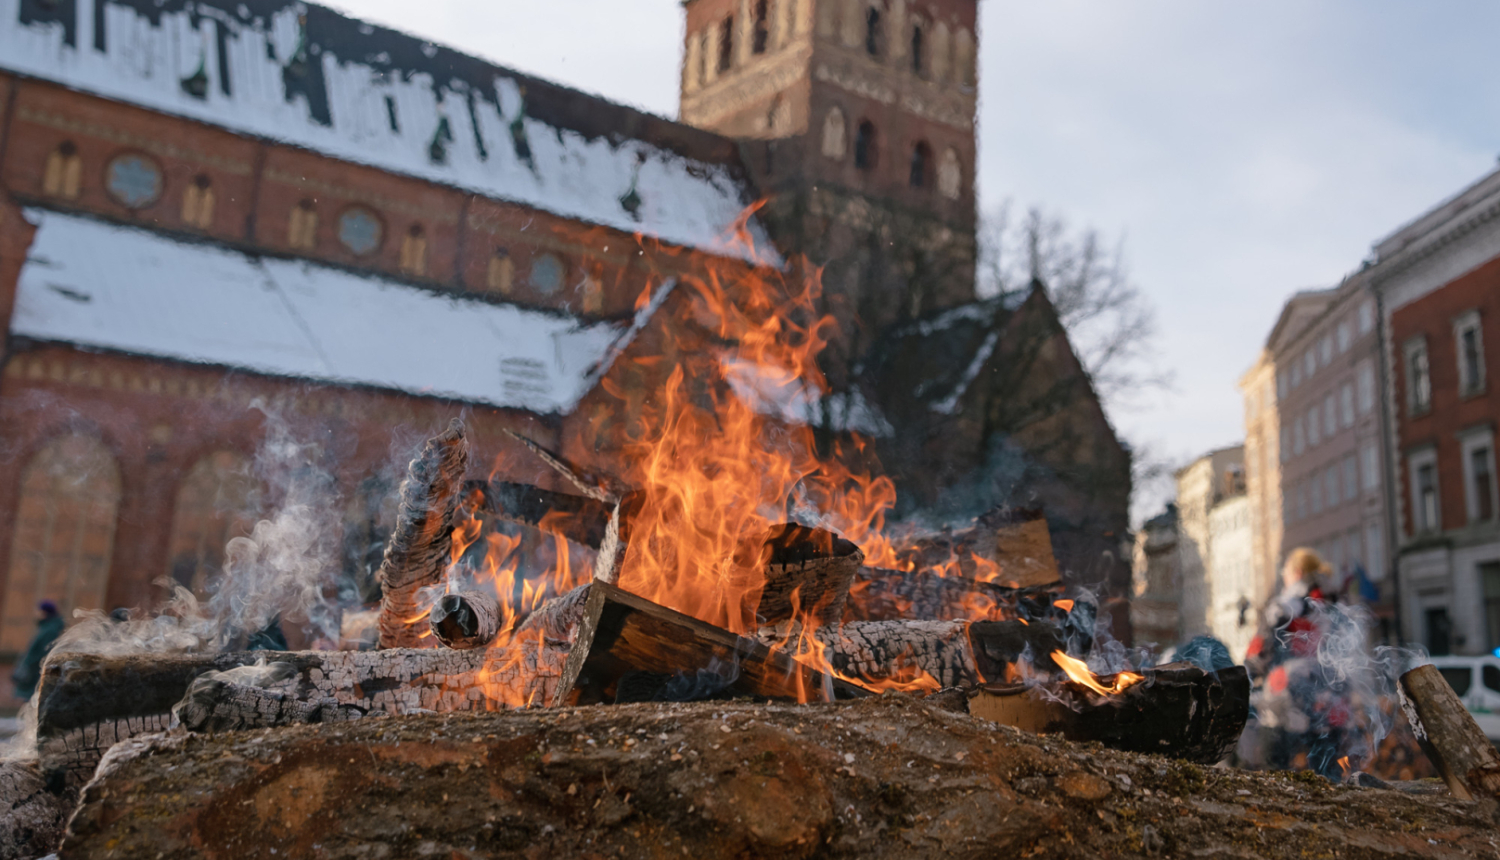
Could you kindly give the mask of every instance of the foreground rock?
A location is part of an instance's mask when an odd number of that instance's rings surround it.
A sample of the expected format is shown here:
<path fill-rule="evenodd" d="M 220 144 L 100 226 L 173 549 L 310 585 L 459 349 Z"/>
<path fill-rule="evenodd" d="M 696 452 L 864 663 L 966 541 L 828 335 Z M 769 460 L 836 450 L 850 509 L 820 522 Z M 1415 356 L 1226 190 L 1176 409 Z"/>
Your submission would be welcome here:
<path fill-rule="evenodd" d="M 345 858 L 350 857 L 664 858 L 1237 856 L 1242 857 L 1500 857 L 1495 805 L 1380 790 L 1333 787 L 1317 776 L 1230 771 L 1037 737 L 900 695 L 818 706 L 707 702 L 382 718 L 217 735 L 150 736 L 123 742 L 107 755 L 69 827 L 61 857 Z"/>

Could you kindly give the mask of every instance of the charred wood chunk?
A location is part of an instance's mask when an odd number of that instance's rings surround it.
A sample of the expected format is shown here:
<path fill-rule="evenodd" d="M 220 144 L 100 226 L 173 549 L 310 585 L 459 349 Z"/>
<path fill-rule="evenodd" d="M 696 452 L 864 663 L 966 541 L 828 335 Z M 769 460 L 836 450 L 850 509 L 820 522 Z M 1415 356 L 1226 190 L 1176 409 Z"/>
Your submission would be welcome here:
<path fill-rule="evenodd" d="M 455 418 L 444 432 L 428 440 L 408 468 L 408 474 L 401 487 L 397 520 L 378 574 L 383 588 L 379 643 L 381 648 L 416 647 L 420 642 L 422 614 L 417 605 L 417 590 L 438 582 L 449 560 L 452 531 L 464 474 L 468 465 L 468 444 L 462 422 Z"/>
<path fill-rule="evenodd" d="M 757 641 L 740 636 L 649 601 L 598 580 L 592 583 L 586 610 L 563 672 L 555 703 L 591 703 L 616 701 L 620 678 L 632 672 L 649 672 L 674 676 L 707 670 L 734 677 L 727 684 L 736 694 L 776 699 L 827 700 L 839 695 L 858 696 L 862 692 Z"/>
<path fill-rule="evenodd" d="M 489 484 L 488 502 L 490 511 L 501 519 L 538 528 L 549 533 L 558 534 L 575 543 L 597 549 L 601 545 L 614 508 L 613 504 L 590 497 L 546 490 L 528 484 L 494 481 Z"/>
<path fill-rule="evenodd" d="M 792 523 L 777 526 L 763 539 L 754 559 L 740 558 L 740 565 L 764 581 L 756 613 L 759 624 L 771 624 L 797 616 L 813 626 L 837 623 L 843 616 L 851 584 L 864 556 L 854 544 L 833 533 Z"/>
<path fill-rule="evenodd" d="M 1063 615 L 1053 612 L 1053 601 L 1062 596 L 1061 583 L 1018 589 L 955 575 L 946 576 L 923 570 L 902 571 L 862 567 L 856 573 L 843 617 L 845 621 L 865 621 L 907 619 L 958 621 L 967 620 L 1003 620 L 1019 618 L 1038 620 Z"/>
<path fill-rule="evenodd" d="M 912 537 L 895 548 L 896 556 L 916 571 L 957 566 L 959 576 L 972 579 L 981 579 L 1014 588 L 1026 588 L 1060 582 L 1060 574 L 1053 551 L 1046 519 L 1040 509 L 1001 507 L 980 516 L 973 525 L 966 528 Z"/>
<path fill-rule="evenodd" d="M 488 592 L 473 591 L 445 595 L 434 604 L 429 614 L 429 624 L 435 636 L 446 647 L 458 649 L 468 649 L 484 647 L 494 640 L 499 631 L 500 620 L 500 607 L 497 598 Z"/>
<path fill-rule="evenodd" d="M 960 622 L 936 621 L 872 621 L 830 626 L 818 629 L 815 638 L 828 649 L 828 657 L 835 670 L 845 677 L 856 680 L 872 681 L 915 674 L 930 676 L 942 687 L 975 684 L 979 679 L 966 625 Z"/>
<path fill-rule="evenodd" d="M 1059 669 L 1050 656 L 1056 651 L 1067 651 L 1064 631 L 1053 625 L 1044 623 L 1030 624 L 1017 620 L 997 622 L 975 622 L 967 627 L 978 674 L 985 682 L 1002 682 L 1014 680 L 1018 671 L 1017 667 L 1024 663 L 1043 672 L 1055 672 Z"/>
<path fill-rule="evenodd" d="M 0 858 L 40 858 L 55 851 L 62 837 L 67 816 L 72 812 L 76 799 L 76 790 L 65 789 L 60 780 L 48 778 L 36 760 L 13 760 L 0 762 Z"/>
<path fill-rule="evenodd" d="M 1144 679 L 1111 696 L 1099 696 L 1072 682 L 1041 688 L 1033 684 L 991 684 L 976 688 L 968 706 L 974 716 L 1038 733 L 1059 734 L 1074 741 L 1095 741 L 1117 750 L 1158 754 L 1205 763 L 1216 763 L 1229 754 L 1244 728 L 1249 709 L 1249 678 L 1243 666 L 1212 673 L 1186 663 L 1143 670 Z M 1114 678 L 1104 675 L 1099 682 L 1107 686 Z"/>
<path fill-rule="evenodd" d="M 546 601 L 529 614 L 519 626 L 518 632 L 523 639 L 532 634 L 540 634 L 546 641 L 567 644 L 573 642 L 586 610 L 591 584 L 587 583 Z"/>
<path fill-rule="evenodd" d="M 197 679 L 186 696 L 173 711 L 178 724 L 190 731 L 206 733 L 278 727 L 297 724 L 347 721 L 364 716 L 364 710 L 338 704 L 334 699 L 301 700 L 292 692 L 233 683 L 217 679 Z"/>

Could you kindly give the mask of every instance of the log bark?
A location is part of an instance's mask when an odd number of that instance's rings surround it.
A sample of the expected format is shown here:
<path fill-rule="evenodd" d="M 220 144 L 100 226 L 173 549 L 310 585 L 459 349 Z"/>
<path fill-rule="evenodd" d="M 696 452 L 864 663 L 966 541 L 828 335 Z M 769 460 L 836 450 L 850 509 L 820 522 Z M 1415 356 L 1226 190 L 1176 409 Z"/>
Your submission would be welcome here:
<path fill-rule="evenodd" d="M 64 831 L 64 825 L 77 800 L 77 791 L 68 789 L 58 779 L 49 780 L 38 763 L 33 760 L 0 761 L 0 857 L 21 860 L 43 857 L 55 851 Z"/>
<path fill-rule="evenodd" d="M 330 701 L 352 712 L 381 715 L 426 711 L 491 710 L 550 700 L 567 654 L 566 645 L 550 646 L 537 637 L 518 637 L 507 650 L 393 649 L 382 651 L 241 652 L 175 655 L 142 655 L 112 658 L 75 654 L 53 654 L 45 662 L 38 697 L 37 745 L 43 772 L 59 774 L 70 786 L 87 779 L 104 751 L 129 737 L 169 729 L 172 708 L 184 699 L 194 679 L 211 672 L 222 672 L 265 660 L 288 663 L 297 674 L 275 688 L 289 694 L 282 716 L 295 722 L 300 710 L 289 702 L 320 706 Z"/>
<path fill-rule="evenodd" d="M 1024 684 L 980 686 L 973 690 L 969 707 L 973 715 L 1036 733 L 1058 734 L 1071 740 L 1099 742 L 1113 749 L 1165 755 L 1212 765 L 1228 756 L 1243 731 L 1249 712 L 1249 677 L 1242 666 L 1211 674 L 1189 664 L 1173 664 L 1142 671 L 1145 679 L 1110 697 L 1099 696 L 1071 681 L 1045 691 Z M 1106 675 L 1100 682 L 1109 687 L 1114 677 Z"/>
<path fill-rule="evenodd" d="M 418 456 L 411 461 L 400 491 L 401 499 L 396 524 L 388 543 L 378 576 L 383 589 L 379 622 L 380 648 L 411 648 L 420 645 L 423 615 L 416 596 L 421 588 L 438 583 L 449 560 L 454 515 L 457 508 L 463 476 L 468 464 L 468 446 L 462 421 L 455 418 L 444 432 L 427 441 Z"/>
<path fill-rule="evenodd" d="M 904 619 L 937 620 L 1008 620 L 1023 617 L 1033 620 L 1048 618 L 1054 600 L 1061 598 L 1063 591 L 1061 583 L 1017 589 L 954 575 L 945 576 L 922 570 L 906 571 L 861 567 L 856 573 L 851 586 L 851 594 L 843 617 L 845 621 L 874 621 Z"/>
<path fill-rule="evenodd" d="M 444 595 L 433 606 L 429 613 L 429 624 L 434 636 L 446 647 L 457 649 L 483 648 L 492 642 L 500 631 L 500 607 L 497 598 L 491 593 L 475 591 Z"/>
<path fill-rule="evenodd" d="M 797 700 L 828 700 L 839 694 L 860 696 L 861 692 L 753 639 L 741 637 L 602 582 L 592 582 L 584 614 L 563 672 L 553 704 L 611 702 L 616 699 L 622 678 L 638 673 L 659 677 L 696 676 L 706 671 L 723 679 L 718 689 L 740 695 Z"/>
<path fill-rule="evenodd" d="M 111 755 L 87 790 L 64 842 L 62 856 L 210 858 L 363 857 L 522 858 L 654 860 L 671 857 L 983 860 L 991 857 L 1074 858 L 1111 857 L 1348 858 L 1495 857 L 1495 806 L 1330 784 L 1315 776 L 1219 769 L 1032 735 L 896 694 L 849 702 L 808 706 L 717 702 L 405 717 L 254 732 L 138 739 Z"/>
<path fill-rule="evenodd" d="M 1479 727 L 1460 699 L 1435 666 L 1429 664 L 1411 670 L 1401 676 L 1399 685 L 1402 708 L 1424 750 L 1440 771 L 1454 796 L 1464 799 L 1500 797 L 1500 755 Z"/>
<path fill-rule="evenodd" d="M 863 554 L 854 544 L 831 532 L 790 523 L 774 527 L 751 553 L 756 560 L 748 566 L 764 583 L 756 610 L 756 618 L 759 624 L 773 624 L 797 616 L 818 626 L 837 623 L 843 618 L 851 585 L 863 559 Z"/>
<path fill-rule="evenodd" d="M 489 484 L 487 499 L 489 511 L 501 519 L 538 528 L 549 533 L 558 534 L 576 543 L 598 549 L 603 541 L 615 505 L 591 497 L 545 490 L 528 484 L 494 481 Z"/>
<path fill-rule="evenodd" d="M 982 579 L 1013 588 L 1027 588 L 1061 582 L 1060 573 L 1053 553 L 1046 519 L 1040 509 L 998 508 L 979 517 L 971 527 L 912 538 L 896 547 L 896 554 L 910 569 L 925 570 L 956 566 L 959 575 L 971 579 Z"/>

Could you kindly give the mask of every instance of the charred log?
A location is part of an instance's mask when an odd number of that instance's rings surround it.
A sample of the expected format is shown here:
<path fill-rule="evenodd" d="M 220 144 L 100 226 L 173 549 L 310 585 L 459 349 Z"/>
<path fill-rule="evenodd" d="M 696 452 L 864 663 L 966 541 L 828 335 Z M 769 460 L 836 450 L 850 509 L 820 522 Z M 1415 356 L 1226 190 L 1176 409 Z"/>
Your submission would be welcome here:
<path fill-rule="evenodd" d="M 489 511 L 501 519 L 538 528 L 549 533 L 558 534 L 578 544 L 598 549 L 604 540 L 605 532 L 614 509 L 614 504 L 586 496 L 550 491 L 526 484 L 494 481 L 488 485 L 487 502 Z"/>
<path fill-rule="evenodd" d="M 975 689 L 969 710 L 976 716 L 1038 733 L 1058 734 L 1071 740 L 1095 741 L 1117 750 L 1158 754 L 1205 763 L 1216 763 L 1228 755 L 1245 727 L 1249 708 L 1249 678 L 1243 666 L 1211 673 L 1189 664 L 1174 664 L 1143 671 L 1145 679 L 1111 696 L 1099 696 L 1071 681 L 1056 691 L 1043 691 L 1025 684 L 988 685 Z M 1099 680 L 1106 687 L 1115 679 L 1108 675 Z"/>
<path fill-rule="evenodd" d="M 422 612 L 417 601 L 417 591 L 439 581 L 449 560 L 453 523 L 460 496 L 461 483 L 468 464 L 468 446 L 462 422 L 455 418 L 444 432 L 429 440 L 409 465 L 408 474 L 401 487 L 401 499 L 396 524 L 387 547 L 378 576 L 383 589 L 379 627 L 381 648 L 410 648 L 420 644 Z"/>
<path fill-rule="evenodd" d="M 959 575 L 972 579 L 986 579 L 1013 588 L 1026 588 L 1060 582 L 1060 575 L 1053 552 L 1047 522 L 1040 509 L 998 508 L 979 517 L 971 527 L 915 537 L 896 547 L 896 554 L 910 569 L 923 570 L 956 568 Z"/>
<path fill-rule="evenodd" d="M 35 760 L 0 761 L 0 858 L 38 858 L 53 853 L 62 837 L 67 816 L 73 810 L 77 796 L 76 789 L 67 789 L 59 778 L 48 778 Z"/>
<path fill-rule="evenodd" d="M 864 556 L 855 545 L 831 532 L 790 523 L 774 527 L 757 549 L 755 563 L 743 564 L 764 582 L 756 612 L 757 621 L 763 625 L 797 617 L 814 619 L 818 626 L 836 623 L 843 617 L 851 585 Z"/>
<path fill-rule="evenodd" d="M 702 857 L 767 858 L 925 858 L 1249 857 L 1283 860 L 1309 857 L 1494 856 L 1494 808 L 1435 797 L 1331 785 L 1316 777 L 1213 768 L 1031 735 L 894 695 L 828 705 L 803 706 L 726 702 L 406 717 L 260 732 L 139 739 L 112 755 L 86 790 L 63 846 L 63 857 L 474 857 L 623 858 Z"/>
<path fill-rule="evenodd" d="M 837 695 L 859 695 L 863 693 L 757 641 L 740 636 L 649 601 L 597 580 L 591 584 L 588 601 L 554 703 L 591 703 L 616 701 L 622 677 L 642 672 L 671 676 L 698 676 L 700 672 L 716 672 L 726 679 L 723 686 L 738 695 L 787 700 L 830 699 Z"/>
<path fill-rule="evenodd" d="M 444 595 L 434 604 L 429 613 L 429 624 L 434 636 L 446 647 L 458 649 L 482 648 L 492 642 L 500 631 L 501 614 L 498 600 L 492 593 L 473 591 Z"/>
<path fill-rule="evenodd" d="M 1479 727 L 1462 701 L 1435 666 L 1429 664 L 1411 670 L 1401 676 L 1399 686 L 1402 708 L 1426 754 L 1438 767 L 1453 794 L 1460 798 L 1500 797 L 1500 755 Z"/>

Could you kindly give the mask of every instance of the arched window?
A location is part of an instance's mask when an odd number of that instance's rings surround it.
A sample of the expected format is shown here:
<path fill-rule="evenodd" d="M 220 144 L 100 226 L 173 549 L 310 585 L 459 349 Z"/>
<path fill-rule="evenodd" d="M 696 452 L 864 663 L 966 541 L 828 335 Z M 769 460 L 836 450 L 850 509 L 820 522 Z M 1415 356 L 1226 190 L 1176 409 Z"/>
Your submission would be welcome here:
<path fill-rule="evenodd" d="M 301 201 L 290 211 L 288 231 L 288 243 L 292 248 L 302 250 L 311 250 L 315 247 L 318 222 L 318 217 L 314 202 L 306 199 Z"/>
<path fill-rule="evenodd" d="M 922 188 L 928 186 L 929 182 L 928 176 L 931 162 L 931 150 L 926 142 L 918 142 L 913 148 L 911 156 L 909 175 L 909 185 L 914 188 Z"/>
<path fill-rule="evenodd" d="M 584 278 L 579 288 L 581 308 L 584 313 L 597 314 L 602 310 L 604 299 L 604 290 L 602 272 L 596 267 L 585 273 Z"/>
<path fill-rule="evenodd" d="M 768 0 L 755 0 L 752 36 L 752 53 L 761 55 L 767 51 L 769 39 Z"/>
<path fill-rule="evenodd" d="M 562 286 L 566 274 L 564 265 L 558 257 L 549 253 L 544 253 L 534 258 L 530 269 L 529 284 L 537 292 L 543 295 L 551 295 L 557 293 Z"/>
<path fill-rule="evenodd" d="M 960 28 L 956 31 L 954 43 L 954 76 L 962 86 L 971 87 L 975 85 L 977 72 L 976 65 L 976 47 L 973 34 L 967 28 Z"/>
<path fill-rule="evenodd" d="M 153 158 L 142 153 L 129 152 L 119 155 L 110 160 L 105 170 L 105 187 L 110 196 L 117 202 L 130 209 L 142 209 L 155 203 L 161 197 L 164 181 L 161 168 Z"/>
<path fill-rule="evenodd" d="M 181 218 L 187 226 L 203 229 L 207 229 L 212 225 L 215 202 L 215 197 L 210 177 L 205 174 L 199 174 L 183 190 Z"/>
<path fill-rule="evenodd" d="M 876 7 L 871 6 L 866 9 L 865 16 L 865 37 L 864 41 L 866 52 L 873 57 L 881 56 L 883 44 L 882 18 L 880 10 Z"/>
<path fill-rule="evenodd" d="M 64 141 L 49 154 L 46 162 L 43 179 L 43 192 L 48 195 L 68 199 L 76 199 L 79 194 L 81 181 L 81 159 L 73 141 Z"/>
<path fill-rule="evenodd" d="M 51 442 L 34 455 L 22 473 L 5 594 L 3 629 L 0 633 L 0 650 L 16 653 L 25 649 L 35 629 L 35 611 L 40 600 L 54 600 L 64 618 L 70 619 L 74 609 L 103 609 L 121 491 L 120 473 L 114 457 L 97 438 L 74 433 Z"/>
<path fill-rule="evenodd" d="M 834 160 L 840 160 L 844 157 L 846 150 L 846 125 L 843 112 L 836 106 L 830 109 L 825 118 L 822 135 L 821 150 L 823 155 Z"/>
<path fill-rule="evenodd" d="M 506 248 L 497 248 L 489 260 L 486 275 L 486 287 L 488 291 L 502 295 L 508 296 L 512 293 L 514 285 L 514 264 Z"/>
<path fill-rule="evenodd" d="M 962 169 L 957 151 L 952 148 L 947 148 L 944 152 L 938 166 L 938 190 L 943 197 L 950 199 L 958 199 L 961 193 L 963 180 Z"/>
<path fill-rule="evenodd" d="M 925 36 L 923 24 L 918 22 L 913 24 L 911 35 L 910 50 L 911 71 L 920 76 L 925 72 Z"/>
<path fill-rule="evenodd" d="M 207 595 L 223 568 L 226 545 L 231 538 L 248 535 L 254 524 L 258 507 L 257 484 L 250 475 L 248 460 L 237 454 L 220 450 L 201 459 L 187 472 L 178 489 L 169 539 L 168 572 L 173 580 L 201 596 Z"/>
<path fill-rule="evenodd" d="M 931 37 L 930 56 L 928 60 L 928 70 L 930 78 L 935 81 L 942 82 L 947 80 L 950 64 L 950 45 L 949 30 L 945 22 L 939 21 L 933 27 Z"/>
<path fill-rule="evenodd" d="M 684 92 L 689 93 L 695 92 L 703 83 L 701 71 L 701 45 L 697 33 L 690 33 L 686 40 L 686 48 L 683 67 L 683 86 Z"/>
<path fill-rule="evenodd" d="M 343 211 L 337 221 L 337 235 L 340 242 L 346 249 L 358 256 L 364 256 L 372 253 L 379 249 L 383 240 L 383 225 L 379 216 L 364 206 L 351 206 Z"/>
<path fill-rule="evenodd" d="M 875 167 L 878 157 L 876 131 L 872 122 L 865 120 L 860 123 L 857 130 L 854 147 L 854 156 L 855 166 L 863 170 L 870 170 Z"/>
<path fill-rule="evenodd" d="M 408 274 L 420 277 L 426 275 L 426 243 L 424 230 L 420 224 L 412 224 L 402 241 L 399 264 L 401 269 Z"/>

